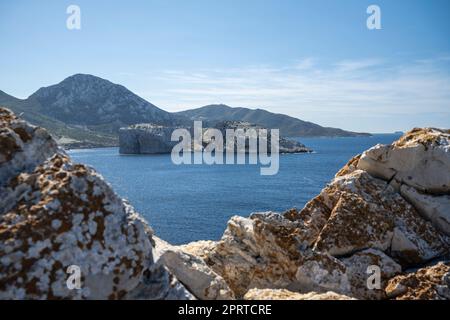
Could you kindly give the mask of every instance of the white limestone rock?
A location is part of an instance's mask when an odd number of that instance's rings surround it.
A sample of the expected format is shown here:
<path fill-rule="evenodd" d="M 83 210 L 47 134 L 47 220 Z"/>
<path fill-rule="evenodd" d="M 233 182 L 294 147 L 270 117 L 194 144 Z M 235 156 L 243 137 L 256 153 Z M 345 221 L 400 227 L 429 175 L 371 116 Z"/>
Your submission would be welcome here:
<path fill-rule="evenodd" d="M 167 267 L 171 274 L 175 275 L 180 282 L 199 299 L 206 300 L 219 300 L 234 299 L 234 295 L 223 278 L 211 270 L 202 259 L 189 254 L 175 248 L 165 250 L 161 255 L 159 262 L 160 263 Z"/>
<path fill-rule="evenodd" d="M 36 166 L 42 163 L 56 152 L 63 153 L 58 147 L 56 143 L 44 129 L 31 125 L 15 116 L 11 111 L 5 108 L 0 108 L 0 198 L 4 198 L 1 189 L 11 178 L 22 172 L 32 172 Z M 0 215 L 5 209 L 0 206 Z"/>
<path fill-rule="evenodd" d="M 164 269 L 155 269 L 152 253 L 152 231 L 130 205 L 115 194 L 109 185 L 93 169 L 86 166 L 72 163 L 67 155 L 57 148 L 56 144 L 44 129 L 34 127 L 18 119 L 8 110 L 0 108 L 0 184 L 2 188 L 0 202 L 0 299 L 118 299 L 125 298 L 145 281 L 152 284 L 152 294 L 144 298 L 176 298 L 193 296 Z M 78 289 L 76 281 L 71 281 L 73 277 L 80 279 Z M 76 273 L 67 273 L 72 268 Z M 68 284 L 76 284 L 75 288 Z"/>
<path fill-rule="evenodd" d="M 401 266 L 388 256 L 381 251 L 373 249 L 369 249 L 357 253 L 348 258 L 345 258 L 341 260 L 346 267 L 346 273 L 349 279 L 350 285 L 350 291 L 348 294 L 358 299 L 386 299 L 385 288 L 389 279 L 399 274 L 402 270 Z M 375 278 L 379 276 L 379 279 Z"/>
<path fill-rule="evenodd" d="M 403 184 L 400 189 L 400 193 L 408 202 L 412 204 L 423 217 L 428 220 L 439 230 L 449 236 L 450 236 L 450 195 L 433 196 L 422 193 L 413 188 Z"/>
<path fill-rule="evenodd" d="M 373 176 L 388 181 L 393 180 L 395 185 L 405 184 L 427 193 L 435 194 L 450 193 L 450 131 L 431 128 L 415 129 L 407 133 L 397 141 L 391 145 L 378 145 L 364 152 L 359 160 L 357 167 L 359 169 L 365 170 Z"/>
<path fill-rule="evenodd" d="M 251 289 L 245 294 L 244 299 L 247 300 L 354 300 L 353 298 L 330 291 L 323 293 L 312 292 L 304 294 L 299 293 L 290 291 L 285 289 Z"/>

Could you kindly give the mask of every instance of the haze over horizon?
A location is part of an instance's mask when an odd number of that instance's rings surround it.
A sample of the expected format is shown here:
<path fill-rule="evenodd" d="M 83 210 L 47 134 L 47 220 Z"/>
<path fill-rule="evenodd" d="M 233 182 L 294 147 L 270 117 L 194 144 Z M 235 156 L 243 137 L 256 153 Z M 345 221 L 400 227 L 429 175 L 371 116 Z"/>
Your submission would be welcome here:
<path fill-rule="evenodd" d="M 282 113 L 324 126 L 364 132 L 389 132 L 421 126 L 449 127 L 450 111 L 450 2 L 444 0 L 424 1 L 349 0 L 344 3 L 336 1 L 265 1 L 249 0 L 244 3 L 237 1 L 134 1 L 128 4 L 97 1 L 17 1 L 0 3 L 0 35 L 4 44 L 0 53 L 0 90 L 19 98 L 26 98 L 41 87 L 58 83 L 68 76 L 78 73 L 92 74 L 125 86 L 143 98 L 165 110 L 174 112 L 206 105 L 222 103 L 234 107 L 262 108 L 275 113 Z M 379 4 L 382 14 L 382 30 L 368 30 L 366 26 L 367 8 L 371 4 Z M 81 9 L 81 30 L 67 30 L 66 25 L 66 7 L 76 3 Z"/>

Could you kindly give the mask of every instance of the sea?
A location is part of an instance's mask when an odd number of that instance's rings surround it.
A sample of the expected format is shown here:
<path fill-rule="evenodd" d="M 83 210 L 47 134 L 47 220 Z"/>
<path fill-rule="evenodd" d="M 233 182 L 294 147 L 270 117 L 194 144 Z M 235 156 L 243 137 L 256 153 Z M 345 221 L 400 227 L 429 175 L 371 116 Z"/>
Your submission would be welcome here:
<path fill-rule="evenodd" d="M 297 138 L 302 143 L 315 151 L 313 153 L 293 154 L 281 154 L 278 174 L 270 176 L 260 175 L 260 165 L 176 165 L 172 163 L 170 155 L 120 155 L 118 148 L 101 148 L 69 150 L 68 152 L 74 161 L 92 166 L 110 183 L 118 195 L 128 200 L 140 214 L 146 218 L 157 236 L 173 244 L 181 244 L 199 240 L 217 240 L 221 238 L 230 217 L 237 215 L 246 217 L 255 212 L 273 211 L 282 212 L 291 208 L 301 209 L 310 199 L 317 195 L 326 184 L 333 178 L 336 172 L 354 156 L 377 144 L 389 144 L 398 139 L 401 134 L 376 134 L 370 137 L 322 138 Z"/>

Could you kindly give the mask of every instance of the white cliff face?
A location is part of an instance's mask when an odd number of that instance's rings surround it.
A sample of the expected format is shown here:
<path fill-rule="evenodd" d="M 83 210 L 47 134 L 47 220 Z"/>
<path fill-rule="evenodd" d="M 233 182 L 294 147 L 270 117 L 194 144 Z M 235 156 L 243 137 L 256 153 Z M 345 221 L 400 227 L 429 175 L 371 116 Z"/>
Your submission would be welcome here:
<path fill-rule="evenodd" d="M 174 146 L 179 142 L 172 142 L 171 137 L 172 133 L 177 127 L 168 127 L 146 124 L 142 124 L 140 125 L 136 125 L 125 128 L 121 128 L 119 131 L 119 145 L 120 147 L 119 152 L 122 154 L 159 154 L 170 153 Z"/>
<path fill-rule="evenodd" d="M 124 298 L 150 276 L 152 281 L 160 283 L 159 289 L 153 289 L 154 297 L 192 297 L 164 268 L 155 273 L 152 252 L 152 231 L 132 207 L 116 195 L 109 185 L 92 168 L 72 163 L 68 156 L 56 148 L 56 144 L 43 129 L 37 129 L 19 120 L 7 109 L 0 109 L 0 128 L 2 145 L 1 151 L 0 184 L 3 188 L 0 203 L 0 292 L 0 299 L 117 299 Z M 67 285 L 70 276 L 67 272 L 72 265 L 79 270 L 81 288 L 75 289 Z M 171 281 L 162 281 L 168 277 Z"/>

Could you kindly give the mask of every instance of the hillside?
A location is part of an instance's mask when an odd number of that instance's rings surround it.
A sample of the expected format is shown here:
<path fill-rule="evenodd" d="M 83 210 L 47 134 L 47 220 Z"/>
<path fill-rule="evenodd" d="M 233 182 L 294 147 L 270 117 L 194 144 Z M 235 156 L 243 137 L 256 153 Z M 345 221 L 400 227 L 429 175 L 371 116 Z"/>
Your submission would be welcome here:
<path fill-rule="evenodd" d="M 184 119 L 180 116 L 174 115 L 157 107 L 136 95 L 125 87 L 95 76 L 82 74 L 77 74 L 67 78 L 58 84 L 41 88 L 24 100 L 18 99 L 0 91 L 0 105 L 7 107 L 19 114 L 23 113 L 23 118 L 33 124 L 41 126 L 47 129 L 58 139 L 62 138 L 61 142 L 72 147 L 89 146 L 113 146 L 118 145 L 118 130 L 122 127 L 138 123 L 148 122 L 167 125 L 182 124 Z"/>
<path fill-rule="evenodd" d="M 0 90 L 0 105 L 10 109 L 31 123 L 46 128 L 60 144 L 70 148 L 117 146 L 119 128 L 141 123 L 148 123 L 167 126 L 187 126 L 192 125 L 192 120 L 204 120 L 206 124 L 214 126 L 217 122 L 228 121 L 243 121 L 259 125 L 268 128 L 280 128 L 281 135 L 289 137 L 334 136 L 351 136 L 368 135 L 363 133 L 356 133 L 334 128 L 328 128 L 285 115 L 272 113 L 261 109 L 234 108 L 224 105 L 212 105 L 176 113 L 171 113 L 161 109 L 135 94 L 123 86 L 95 76 L 86 74 L 76 74 L 65 79 L 57 84 L 41 88 L 26 99 L 18 99 Z"/>
<path fill-rule="evenodd" d="M 371 134 L 346 131 L 341 129 L 324 127 L 319 125 L 282 114 L 277 114 L 260 109 L 234 108 L 222 104 L 220 105 L 210 105 L 195 109 L 178 112 L 179 115 L 183 115 L 193 120 L 203 120 L 208 122 L 227 121 L 245 121 L 257 124 L 267 128 L 279 128 L 281 135 L 293 137 L 318 137 L 323 136 L 332 137 L 334 136 L 339 137 L 366 136 Z"/>

